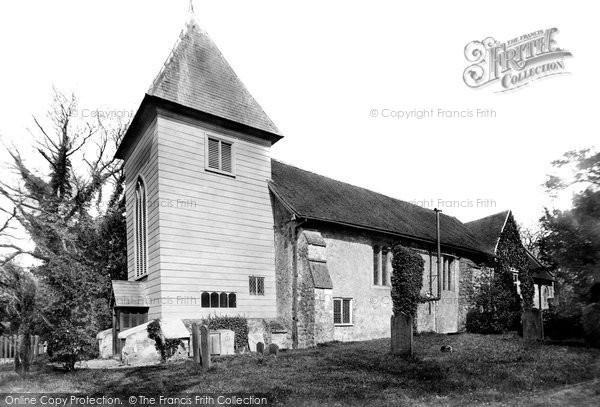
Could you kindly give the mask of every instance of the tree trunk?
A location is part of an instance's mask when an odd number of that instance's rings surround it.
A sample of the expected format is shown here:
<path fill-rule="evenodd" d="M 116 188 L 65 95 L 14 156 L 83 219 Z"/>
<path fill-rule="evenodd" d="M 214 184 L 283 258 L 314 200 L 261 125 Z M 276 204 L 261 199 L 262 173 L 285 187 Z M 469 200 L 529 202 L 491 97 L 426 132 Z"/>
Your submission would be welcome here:
<path fill-rule="evenodd" d="M 15 368 L 15 372 L 21 376 L 21 377 L 25 377 L 29 372 L 31 356 L 30 333 L 20 333 L 17 337 L 17 343 L 14 362 Z"/>

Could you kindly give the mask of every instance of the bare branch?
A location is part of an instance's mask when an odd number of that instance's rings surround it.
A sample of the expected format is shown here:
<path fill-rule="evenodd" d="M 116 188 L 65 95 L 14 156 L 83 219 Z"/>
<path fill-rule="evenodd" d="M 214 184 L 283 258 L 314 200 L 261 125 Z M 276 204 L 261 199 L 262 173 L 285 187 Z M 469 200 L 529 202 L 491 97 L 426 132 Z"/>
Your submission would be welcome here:
<path fill-rule="evenodd" d="M 33 116 L 34 123 L 35 123 L 38 128 L 42 133 L 47 141 L 56 149 L 58 149 L 58 147 L 53 141 L 51 138 L 46 132 L 42 125 L 40 124 L 35 116 Z"/>
<path fill-rule="evenodd" d="M 15 219 L 16 215 L 16 208 L 14 208 L 12 213 L 2 226 L 0 228 L 0 234 L 4 234 L 5 232 L 6 231 L 12 229 L 9 225 L 12 220 Z"/>

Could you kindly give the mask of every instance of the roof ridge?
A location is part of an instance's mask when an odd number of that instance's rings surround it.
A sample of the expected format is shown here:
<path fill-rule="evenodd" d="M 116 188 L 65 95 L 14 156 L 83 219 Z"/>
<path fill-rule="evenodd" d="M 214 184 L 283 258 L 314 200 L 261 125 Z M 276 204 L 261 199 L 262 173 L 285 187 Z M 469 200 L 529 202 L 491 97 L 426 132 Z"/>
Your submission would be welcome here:
<path fill-rule="evenodd" d="M 477 222 L 482 221 L 489 218 L 498 216 L 512 211 L 509 209 L 502 211 L 492 214 L 486 216 L 481 218 L 476 219 L 466 222 L 463 223 L 466 225 L 471 224 Z"/>

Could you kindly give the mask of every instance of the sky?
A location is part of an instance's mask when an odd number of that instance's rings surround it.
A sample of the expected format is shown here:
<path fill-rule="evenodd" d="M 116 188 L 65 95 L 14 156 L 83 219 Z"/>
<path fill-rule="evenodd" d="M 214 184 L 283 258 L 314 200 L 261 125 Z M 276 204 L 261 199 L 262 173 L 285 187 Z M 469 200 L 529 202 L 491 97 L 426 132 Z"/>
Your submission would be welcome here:
<path fill-rule="evenodd" d="M 566 207 L 571 199 L 567 194 L 551 201 L 541 184 L 552 169 L 550 162 L 569 150 L 597 146 L 596 118 L 600 59 L 597 49 L 596 13 L 593 3 L 546 1 L 461 2 L 355 1 L 194 1 L 195 15 L 243 82 L 285 137 L 272 147 L 272 156 L 290 164 L 430 208 L 437 207 L 465 222 L 512 208 L 518 223 L 531 227 L 547 207 Z M 81 116 L 96 110 L 131 116 L 165 61 L 187 19 L 188 0 L 68 1 L 33 1 L 0 3 L 0 137 L 5 146 L 16 145 L 30 163 L 38 160 L 31 141 L 32 115 L 43 116 L 49 106 L 53 86 L 79 96 Z M 463 80 L 463 72 L 469 64 L 463 52 L 468 42 L 492 37 L 501 42 L 554 26 L 560 31 L 554 36 L 558 46 L 574 54 L 564 62 L 569 74 L 549 77 L 512 92 L 495 93 L 492 86 L 472 90 Z M 431 111 L 435 114 L 421 119 L 389 117 L 394 112 Z M 494 112 L 490 117 L 456 117 L 456 113 L 471 111 L 476 116 L 477 110 Z M 1 151 L 0 161 L 7 162 L 7 152 Z M 11 176 L 3 165 L 3 178 Z"/>

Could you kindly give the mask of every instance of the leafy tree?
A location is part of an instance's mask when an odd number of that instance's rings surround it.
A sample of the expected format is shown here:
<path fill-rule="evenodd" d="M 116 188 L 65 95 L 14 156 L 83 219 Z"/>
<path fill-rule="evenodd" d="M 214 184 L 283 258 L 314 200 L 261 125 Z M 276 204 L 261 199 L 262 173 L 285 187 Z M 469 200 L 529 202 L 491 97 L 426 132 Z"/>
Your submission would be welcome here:
<path fill-rule="evenodd" d="M 559 210 L 547 211 L 540 221 L 545 234 L 540 243 L 540 252 L 543 260 L 554 267 L 560 293 L 559 298 L 562 306 L 578 308 L 591 300 L 590 289 L 594 281 L 600 281 L 600 275 L 598 275 L 600 268 L 600 191 L 594 191 L 589 188 L 574 197 L 572 209 L 563 211 Z"/>
<path fill-rule="evenodd" d="M 19 336 L 18 347 L 15 356 L 15 371 L 22 376 L 26 375 L 29 371 L 29 366 L 31 354 L 30 339 L 41 319 L 41 314 L 39 310 L 38 284 L 34 276 L 28 271 L 10 262 L 0 267 L 0 321 L 6 321 L 10 323 L 13 331 Z"/>
<path fill-rule="evenodd" d="M 0 180 L 0 193 L 11 204 L 2 210 L 9 215 L 6 224 L 17 222 L 35 243 L 35 250 L 26 250 L 18 246 L 14 240 L 0 246 L 11 251 L 1 261 L 5 263 L 23 254 L 28 254 L 39 260 L 41 264 L 33 269 L 44 292 L 44 301 L 41 305 L 46 323 L 39 327 L 49 340 L 48 354 L 56 360 L 64 363 L 67 369 L 72 369 L 77 359 L 93 354 L 95 333 L 111 324 L 108 306 L 108 296 L 111 278 L 123 276 L 125 254 L 123 178 L 122 167 L 114 161 L 114 151 L 124 133 L 125 126 L 120 122 L 107 128 L 98 114 L 95 121 L 88 121 L 77 117 L 77 98 L 55 91 L 53 104 L 48 114 L 48 125 L 34 118 L 34 122 L 38 131 L 37 152 L 48 165 L 48 171 L 40 175 L 26 164 L 17 150 L 13 149 L 9 151 L 13 159 L 13 168 L 20 179 L 16 185 Z M 103 193 L 112 186 L 113 190 L 106 211 L 102 211 Z M 94 217 L 94 205 L 100 216 Z"/>
<path fill-rule="evenodd" d="M 541 259 L 555 270 L 556 281 L 555 285 L 556 301 L 552 304 L 550 325 L 560 326 L 560 330 L 573 333 L 581 330 L 581 308 L 594 300 L 592 291 L 593 283 L 600 284 L 600 154 L 590 149 L 566 152 L 562 159 L 554 161 L 553 165 L 558 169 L 570 169 L 571 173 L 561 177 L 554 175 L 549 175 L 545 185 L 551 195 L 573 186 L 582 187 L 574 194 L 571 210 L 546 210 L 544 215 L 540 220 L 542 235 L 538 245 Z M 566 332 L 556 332 L 562 335 Z"/>
<path fill-rule="evenodd" d="M 543 236 L 539 244 L 541 259 L 555 267 L 562 301 L 572 301 L 577 306 L 590 300 L 590 288 L 594 279 L 600 282 L 600 275 L 597 275 L 600 263 L 600 154 L 589 148 L 565 153 L 561 159 L 551 162 L 558 169 L 570 169 L 571 173 L 566 176 L 549 175 L 545 185 L 551 194 L 574 185 L 580 185 L 583 189 L 574 195 L 571 210 L 546 210 L 545 214 L 540 220 Z"/>
<path fill-rule="evenodd" d="M 548 175 L 544 185 L 549 193 L 554 194 L 559 191 L 574 185 L 582 185 L 586 188 L 598 189 L 600 186 L 600 153 L 595 152 L 592 148 L 578 150 L 572 150 L 565 153 L 562 158 L 552 162 L 553 166 L 558 169 L 570 170 L 571 174 L 562 177 L 554 174 Z"/>

